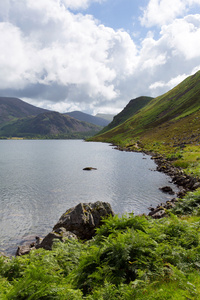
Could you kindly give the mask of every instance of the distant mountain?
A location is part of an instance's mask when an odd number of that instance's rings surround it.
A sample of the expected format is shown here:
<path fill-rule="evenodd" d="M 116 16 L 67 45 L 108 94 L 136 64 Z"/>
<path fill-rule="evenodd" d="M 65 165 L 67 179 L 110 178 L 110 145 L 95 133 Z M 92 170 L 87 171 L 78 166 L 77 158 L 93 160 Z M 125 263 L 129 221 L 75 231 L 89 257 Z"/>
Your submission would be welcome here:
<path fill-rule="evenodd" d="M 97 126 L 101 126 L 104 127 L 109 124 L 109 121 L 103 118 L 98 117 L 78 111 L 75 111 L 71 112 L 65 113 L 65 115 L 68 115 L 78 120 L 86 122 L 97 125 Z"/>
<path fill-rule="evenodd" d="M 46 112 L 35 116 L 30 116 L 25 118 L 17 119 L 16 121 L 12 121 L 8 124 L 1 127 L 0 130 L 0 136 L 10 137 L 40 137 L 63 138 L 84 138 L 93 135 L 99 131 L 102 127 L 91 124 L 84 122 L 79 121 L 67 115 L 64 115 L 57 112 Z"/>
<path fill-rule="evenodd" d="M 1 97 L 0 98 L 0 124 L 6 122 L 7 122 L 15 118 L 21 118 L 26 117 L 32 115 L 36 116 L 37 115 L 41 113 L 47 112 L 48 110 L 36 107 L 21 100 L 17 98 Z"/>
<path fill-rule="evenodd" d="M 110 122 L 112 121 L 115 115 L 113 114 L 105 114 L 99 113 L 94 116 L 97 117 L 105 119 Z"/>
<path fill-rule="evenodd" d="M 101 132 L 102 133 L 107 131 L 121 124 L 131 117 L 133 117 L 136 113 L 150 102 L 153 98 L 151 97 L 142 96 L 131 100 L 130 101 L 124 109 L 118 114 L 114 117 L 112 122 L 107 125 L 109 126 L 104 127 Z"/>
<path fill-rule="evenodd" d="M 131 117 L 121 124 L 111 129 L 107 127 L 107 131 L 93 138 L 93 140 L 111 142 L 118 144 L 125 145 L 131 149 L 134 149 L 143 145 L 144 148 L 154 152 L 158 147 L 163 148 L 167 151 L 167 147 L 171 149 L 171 147 L 184 147 L 184 145 L 195 143 L 198 146 L 200 142 L 200 70 L 197 73 L 187 78 L 182 82 L 171 90 L 164 94 L 152 100 L 140 110 Z"/>

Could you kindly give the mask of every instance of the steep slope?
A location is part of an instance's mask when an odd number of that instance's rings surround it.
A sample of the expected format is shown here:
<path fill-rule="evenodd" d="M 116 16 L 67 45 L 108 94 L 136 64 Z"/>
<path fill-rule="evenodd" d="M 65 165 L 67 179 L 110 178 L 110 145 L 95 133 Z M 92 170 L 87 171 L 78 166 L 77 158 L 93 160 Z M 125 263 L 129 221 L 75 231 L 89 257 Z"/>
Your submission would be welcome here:
<path fill-rule="evenodd" d="M 47 112 L 48 110 L 36 107 L 25 102 L 17 98 L 1 97 L 0 98 L 0 124 L 11 120 L 17 118 L 21 118 L 26 117 L 31 115 L 35 115 L 35 116 L 41 113 Z"/>
<path fill-rule="evenodd" d="M 69 116 L 64 115 L 57 112 L 46 112 L 36 116 L 32 116 L 25 118 L 19 119 L 8 124 L 4 126 L 0 129 L 0 135 L 6 137 L 10 136 L 19 137 L 35 137 L 40 136 L 63 137 L 67 138 L 76 137 L 80 137 L 82 138 L 94 134 L 102 128 L 95 125 L 84 122 L 79 121 Z"/>
<path fill-rule="evenodd" d="M 112 122 L 108 124 L 109 125 L 102 129 L 101 133 L 105 132 L 121 124 L 131 117 L 133 117 L 138 111 L 149 103 L 153 98 L 152 97 L 148 97 L 142 96 L 131 100 L 127 105 L 119 114 L 115 116 Z"/>
<path fill-rule="evenodd" d="M 200 70 L 197 73 L 189 77 L 174 88 L 168 92 L 152 100 L 132 117 L 130 118 L 122 124 L 96 137 L 95 140 L 113 142 L 118 144 L 122 144 L 131 148 L 137 145 L 136 141 L 140 140 L 140 143 L 147 144 L 151 147 L 154 143 L 159 143 L 166 147 L 178 146 L 190 143 L 200 143 Z"/>
<path fill-rule="evenodd" d="M 68 115 L 80 121 L 82 121 L 90 123 L 95 125 L 104 127 L 104 126 L 108 125 L 109 121 L 105 120 L 105 119 L 93 116 L 89 114 L 84 113 L 79 111 L 75 111 L 67 113 L 64 115 Z"/>

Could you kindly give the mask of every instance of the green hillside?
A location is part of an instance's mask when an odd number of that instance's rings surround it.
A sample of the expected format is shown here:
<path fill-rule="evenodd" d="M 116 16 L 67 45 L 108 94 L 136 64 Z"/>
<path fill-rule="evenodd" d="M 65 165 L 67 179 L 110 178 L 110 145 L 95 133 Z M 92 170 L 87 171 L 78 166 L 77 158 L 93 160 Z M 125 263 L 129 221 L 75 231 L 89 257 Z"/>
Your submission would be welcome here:
<path fill-rule="evenodd" d="M 200 128 L 199 130 L 200 120 L 200 71 L 186 79 L 170 91 L 152 100 L 132 117 L 130 118 L 122 124 L 106 132 L 95 137 L 95 140 L 111 142 L 125 146 L 134 148 L 135 146 L 138 147 L 137 141 L 139 141 L 148 147 L 156 142 L 165 143 L 165 146 L 173 146 L 183 144 L 189 144 L 191 141 L 199 143 L 200 139 Z"/>
<path fill-rule="evenodd" d="M 149 103 L 153 98 L 152 97 L 148 97 L 142 96 L 135 99 L 132 99 L 127 105 L 119 114 L 115 116 L 112 122 L 107 125 L 109 126 L 104 127 L 100 133 L 100 134 L 109 130 L 121 124 L 131 117 L 135 115 L 138 111 Z"/>

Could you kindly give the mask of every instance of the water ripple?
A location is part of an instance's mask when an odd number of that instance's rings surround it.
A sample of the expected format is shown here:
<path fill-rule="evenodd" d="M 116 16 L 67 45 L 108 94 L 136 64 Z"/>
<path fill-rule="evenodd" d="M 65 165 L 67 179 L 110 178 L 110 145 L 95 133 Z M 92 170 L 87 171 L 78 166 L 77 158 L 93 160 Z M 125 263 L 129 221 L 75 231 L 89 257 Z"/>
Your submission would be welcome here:
<path fill-rule="evenodd" d="M 139 153 L 131 153 L 118 151 L 114 150 L 106 144 L 96 143 L 87 143 L 82 141 L 62 140 L 52 141 L 0 141 L 0 156 L 1 160 L 0 177 L 0 224 L 2 229 L 0 233 L 0 251 L 5 251 L 13 254 L 17 247 L 26 236 L 45 235 L 50 231 L 63 212 L 81 202 L 86 202 L 105 201 L 110 203 L 115 213 L 121 214 L 133 212 L 137 214 L 148 212 L 148 207 L 151 205 L 155 206 L 160 203 L 168 201 L 168 196 L 160 191 L 159 188 L 166 185 L 170 185 L 174 190 L 177 190 L 175 186 L 169 182 L 169 178 L 165 175 L 155 171 L 155 164 L 150 157 Z M 82 169 L 87 166 L 97 167 L 97 171 L 85 172 Z"/>

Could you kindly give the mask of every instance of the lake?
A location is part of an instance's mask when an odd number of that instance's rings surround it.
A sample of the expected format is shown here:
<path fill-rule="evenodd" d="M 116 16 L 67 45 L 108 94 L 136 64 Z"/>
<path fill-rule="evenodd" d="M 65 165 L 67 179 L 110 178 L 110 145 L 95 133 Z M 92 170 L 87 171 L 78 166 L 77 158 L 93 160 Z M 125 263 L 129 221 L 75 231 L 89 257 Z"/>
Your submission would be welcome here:
<path fill-rule="evenodd" d="M 167 185 L 172 187 L 174 191 L 178 191 L 177 187 L 170 183 L 170 178 L 166 175 L 156 171 L 156 165 L 150 156 L 139 153 L 116 151 L 110 144 L 91 142 L 87 142 L 80 140 L 0 140 L 0 250 L 9 254 L 14 254 L 18 245 L 36 235 L 43 236 L 47 234 L 65 211 L 81 202 L 105 201 L 110 203 L 115 213 L 120 214 L 134 212 L 134 214 L 148 213 L 149 205 L 155 206 L 172 198 L 168 195 L 161 192 L 159 188 Z M 93 167 L 98 169 L 91 171 L 82 171 L 86 167 Z"/>

